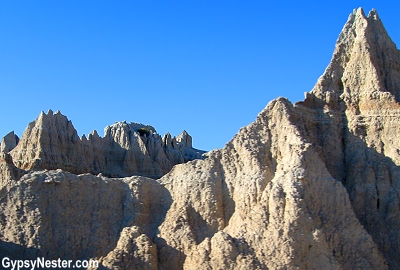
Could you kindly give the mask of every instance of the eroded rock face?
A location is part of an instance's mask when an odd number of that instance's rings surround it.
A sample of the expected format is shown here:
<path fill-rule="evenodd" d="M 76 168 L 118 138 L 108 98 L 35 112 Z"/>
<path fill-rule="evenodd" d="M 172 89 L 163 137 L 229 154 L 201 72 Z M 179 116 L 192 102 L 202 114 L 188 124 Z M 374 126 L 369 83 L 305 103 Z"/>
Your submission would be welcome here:
<path fill-rule="evenodd" d="M 4 153 L 8 153 L 9 152 L 13 149 L 15 148 L 19 141 L 19 138 L 13 131 L 9 133 L 4 137 L 3 137 L 1 142 L 0 145 L 0 152 Z"/>
<path fill-rule="evenodd" d="M 32 169 L 36 170 L 47 169 L 62 169 L 77 174 L 83 173 L 102 174 L 114 177 L 123 177 L 133 175 L 141 175 L 154 178 L 158 178 L 165 174 L 176 164 L 201 157 L 204 152 L 193 148 L 186 142 L 176 141 L 174 136 L 175 145 L 165 145 L 160 135 L 158 135 L 153 127 L 135 123 L 118 122 L 105 128 L 105 137 L 101 137 L 94 131 L 86 137 L 79 138 L 72 122 L 59 112 L 54 113 L 50 110 L 48 114 L 42 112 L 36 120 L 29 124 L 17 146 L 10 153 L 16 166 L 27 170 Z M 177 138 L 192 138 L 185 131 Z"/>
<path fill-rule="evenodd" d="M 183 166 L 179 165 L 160 180 L 171 193 L 173 202 L 160 229 L 160 236 L 166 240 L 167 245 L 161 247 L 159 257 L 164 258 L 175 258 L 175 260 L 160 260 L 165 269 L 220 269 L 224 264 L 229 269 L 242 269 L 248 266 L 252 269 L 278 269 L 282 268 L 317 269 L 385 269 L 385 260 L 369 233 L 365 230 L 353 210 L 347 191 L 341 182 L 333 178 L 320 156 L 318 147 L 305 140 L 299 128 L 290 118 L 298 116 L 298 111 L 291 103 L 284 99 L 279 99 L 270 103 L 253 124 L 241 130 L 237 136 L 221 151 L 211 151 L 207 160 L 191 162 Z"/>
<path fill-rule="evenodd" d="M 395 139 L 399 131 L 400 63 L 399 52 L 388 36 L 375 10 L 366 16 L 360 8 L 351 14 L 339 38 L 331 63 L 304 101 L 294 104 L 283 98 L 272 100 L 251 125 L 243 128 L 223 149 L 208 152 L 204 160 L 198 159 L 174 166 L 169 173 L 157 180 L 140 177 L 114 179 L 86 174 L 78 176 L 61 170 L 45 171 L 22 171 L 14 166 L 11 157 L 20 166 L 17 152 L 35 156 L 39 151 L 23 147 L 24 137 L 14 150 L 0 162 L 3 178 L 0 193 L 0 252 L 18 251 L 24 259 L 38 255 L 78 259 L 95 258 L 100 260 L 102 269 L 400 269 L 400 201 L 399 141 Z M 118 146 L 106 148 L 116 156 L 126 150 L 149 154 L 151 161 L 164 154 L 172 160 L 175 152 L 148 151 L 155 139 L 136 140 L 140 134 L 131 133 L 132 127 L 125 123 L 118 123 L 107 130 L 105 139 L 95 134 L 89 135 L 88 144 L 102 149 L 106 139 Z M 157 137 L 164 148 L 179 150 L 190 145 L 190 137 L 186 134 L 173 138 L 167 133 L 163 138 Z M 68 136 L 57 139 L 75 141 L 75 133 L 64 121 L 62 133 Z M 120 164 L 140 164 L 133 162 L 134 156 L 125 155 Z M 45 134 L 46 128 L 31 130 Z"/>
<path fill-rule="evenodd" d="M 105 257 L 112 250 L 128 243 L 126 240 L 118 244 L 119 239 L 144 234 L 152 238 L 152 233 L 161 223 L 170 204 L 170 197 L 166 189 L 153 179 L 137 176 L 121 179 L 111 179 L 100 175 L 96 176 L 89 174 L 76 175 L 61 170 L 37 171 L 28 172 L 18 179 L 14 178 L 0 189 L 0 254 L 7 254 L 13 258 L 22 258 L 33 259 L 37 257 L 44 257 L 50 259 L 56 259 L 61 258 L 74 260 Z M 136 225 L 140 230 L 127 229 L 121 236 L 122 229 Z M 140 245 L 146 238 L 141 242 L 136 240 L 136 245 Z M 149 252 L 154 252 L 154 248 L 150 248 Z M 139 257 L 137 261 L 146 261 Z"/>
<path fill-rule="evenodd" d="M 101 268 L 110 269 L 152 269 L 157 270 L 158 268 L 157 246 L 152 241 L 146 234 L 140 233 L 140 229 L 134 226 L 124 228 L 118 241 L 116 248 L 109 253 L 106 257 L 100 259 Z"/>
<path fill-rule="evenodd" d="M 360 8 L 351 15 L 339 38 L 331 63 L 303 104 L 312 109 L 312 114 L 298 122 L 303 124 L 303 134 L 310 141 L 318 143 L 321 155 L 332 176 L 341 181 L 347 190 L 354 210 L 359 220 L 378 245 L 381 252 L 385 254 L 389 264 L 399 268 L 400 238 L 398 231 L 400 224 L 399 198 L 400 192 L 400 150 L 400 143 L 396 136 L 400 130 L 400 57 L 400 53 L 386 32 L 376 11 L 372 10 L 367 17 Z M 314 117 L 314 129 L 304 123 Z"/>

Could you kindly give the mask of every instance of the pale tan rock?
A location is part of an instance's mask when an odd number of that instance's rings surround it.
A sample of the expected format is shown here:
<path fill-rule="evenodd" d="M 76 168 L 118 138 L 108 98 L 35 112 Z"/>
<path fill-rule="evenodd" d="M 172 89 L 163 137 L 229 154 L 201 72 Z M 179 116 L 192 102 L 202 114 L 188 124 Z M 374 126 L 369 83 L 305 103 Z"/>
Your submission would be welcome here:
<path fill-rule="evenodd" d="M 13 131 L 9 133 L 4 137 L 3 137 L 1 142 L 0 145 L 0 152 L 7 153 L 11 151 L 11 150 L 15 148 L 19 141 L 19 138 Z"/>
<path fill-rule="evenodd" d="M 19 180 L 22 175 L 25 174 L 25 171 L 15 167 L 13 163 L 12 158 L 9 154 L 0 152 L 0 188 L 7 185 L 7 184 L 12 183 L 17 180 Z"/>
<path fill-rule="evenodd" d="M 161 262 L 164 268 L 176 269 L 180 267 L 187 269 L 221 269 L 221 265 L 227 265 L 231 269 L 245 268 L 249 261 L 242 263 L 232 259 L 231 252 L 251 259 L 254 268 L 325 269 L 385 269 L 388 261 L 391 270 L 399 267 L 399 236 L 398 230 L 400 226 L 399 195 L 398 140 L 393 139 L 399 131 L 398 104 L 396 100 L 399 93 L 399 52 L 387 35 L 375 11 L 366 17 L 361 8 L 352 13 L 340 37 L 331 63 L 311 93 L 306 95 L 306 101 L 294 105 L 281 98 L 270 103 L 253 124 L 241 130 L 224 149 L 210 152 L 207 159 L 177 166 L 161 180 L 171 192 L 173 204 L 160 228 L 160 234 L 167 243 L 165 250 L 178 250 L 178 260 Z M 219 244 L 209 244 L 222 231 L 228 234 L 229 238 L 243 241 L 250 248 L 239 253 L 226 238 L 218 237 Z"/>
<path fill-rule="evenodd" d="M 156 229 L 160 224 L 171 202 L 166 189 L 153 179 L 137 176 L 121 179 L 111 179 L 100 175 L 96 176 L 89 174 L 76 175 L 60 170 L 49 171 L 30 171 L 18 179 L 12 179 L 0 188 L 0 255 L 11 251 L 11 255 L 18 259 L 33 259 L 37 257 L 43 257 L 47 259 L 65 259 L 78 260 L 93 258 L 105 258 L 105 264 L 110 261 L 124 265 L 157 265 L 156 246 L 150 242 Z M 125 260 L 119 261 L 108 254 L 114 250 L 116 255 L 125 252 L 135 254 L 136 262 L 131 264 Z M 134 226 L 142 229 L 139 235 Z M 131 248 L 139 248 L 137 252 Z"/>
<path fill-rule="evenodd" d="M 131 270 L 140 269 L 158 269 L 157 254 L 157 247 L 149 238 L 146 234 L 140 234 L 138 227 L 125 227 L 122 231 L 119 239 L 116 248 L 105 257 L 98 260 L 101 264 L 100 269 L 104 268 L 109 269 L 133 269 Z"/>
<path fill-rule="evenodd" d="M 400 169 L 400 142 L 395 138 L 400 131 L 400 104 L 400 54 L 395 45 L 389 37 L 375 10 L 371 11 L 367 18 L 361 8 L 351 14 L 339 38 L 331 63 L 303 104 L 312 109 L 306 118 L 297 122 L 305 124 L 302 128 L 309 141 L 317 143 L 320 148 L 320 153 L 331 174 L 345 185 L 350 197 L 354 211 L 362 224 L 373 238 L 393 269 L 400 268 L 400 235 L 398 231 L 400 224 L 400 208 L 399 204 L 400 190 Z M 307 125 L 307 121 L 315 124 L 314 129 Z"/>
<path fill-rule="evenodd" d="M 181 134 L 176 137 L 176 139 L 177 143 L 183 146 L 183 147 L 187 147 L 192 148 L 192 137 L 184 130 Z"/>
<path fill-rule="evenodd" d="M 42 112 L 36 120 L 29 124 L 22 137 L 20 143 L 10 153 L 17 168 L 38 170 L 45 169 L 62 169 L 76 174 L 85 173 L 97 174 L 102 173 L 112 177 L 122 177 L 134 175 L 141 175 L 154 178 L 158 178 L 165 174 L 176 164 L 199 158 L 204 152 L 188 146 L 191 141 L 190 135 L 182 136 L 185 142 L 177 145 L 164 145 L 162 140 L 153 127 L 136 123 L 118 122 L 105 128 L 105 137 L 100 137 L 95 130 L 86 139 L 86 135 L 79 138 L 71 122 L 58 111 L 54 115 L 51 109 L 48 114 Z"/>
<path fill-rule="evenodd" d="M 222 269 L 222 265 L 228 265 L 228 269 L 244 269 L 252 264 L 251 269 L 278 269 L 283 268 L 322 269 L 381 269 L 385 267 L 385 261 L 371 237 L 361 224 L 354 213 L 346 190 L 341 183 L 331 176 L 314 146 L 304 140 L 298 128 L 290 119 L 298 117 L 296 109 L 290 102 L 281 98 L 270 103 L 253 124 L 241 130 L 224 149 L 211 152 L 205 161 L 193 161 L 176 167 L 160 180 L 171 193 L 173 203 L 160 229 L 160 235 L 167 243 L 160 251 L 160 258 L 164 252 L 172 258 L 173 250 L 177 250 L 173 260 L 161 260 L 160 264 L 166 269 Z M 221 238 L 221 231 L 225 236 Z"/>

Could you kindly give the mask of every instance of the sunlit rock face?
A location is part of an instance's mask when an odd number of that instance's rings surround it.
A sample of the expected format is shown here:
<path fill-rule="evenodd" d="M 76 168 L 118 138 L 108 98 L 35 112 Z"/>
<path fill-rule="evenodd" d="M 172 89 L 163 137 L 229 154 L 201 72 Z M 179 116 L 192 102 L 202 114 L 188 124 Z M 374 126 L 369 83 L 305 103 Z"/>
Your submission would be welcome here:
<path fill-rule="evenodd" d="M 135 123 L 118 122 L 105 128 L 105 137 L 100 137 L 95 130 L 87 138 L 84 134 L 80 139 L 71 121 L 59 112 L 54 113 L 50 110 L 47 115 L 42 112 L 36 120 L 29 124 L 17 146 L 10 153 L 16 166 L 24 170 L 61 169 L 77 174 L 83 173 L 102 174 L 114 177 L 122 177 L 134 175 L 141 175 L 153 178 L 158 178 L 169 172 L 174 165 L 198 158 L 205 152 L 192 148 L 190 135 L 185 131 L 176 138 L 172 138 L 175 144 L 165 145 L 161 137 L 152 126 Z"/>

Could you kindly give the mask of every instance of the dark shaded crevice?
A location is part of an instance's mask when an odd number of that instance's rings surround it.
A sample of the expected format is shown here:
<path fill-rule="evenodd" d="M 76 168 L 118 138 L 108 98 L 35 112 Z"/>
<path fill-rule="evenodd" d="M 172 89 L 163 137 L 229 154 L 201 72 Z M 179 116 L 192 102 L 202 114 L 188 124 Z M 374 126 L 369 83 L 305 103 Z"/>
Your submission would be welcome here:
<path fill-rule="evenodd" d="M 157 248 L 158 259 L 159 269 L 165 270 L 170 269 L 182 270 L 183 269 L 183 265 L 186 259 L 186 255 L 181 251 L 169 245 L 168 244 L 163 238 L 158 238 L 153 242 L 156 244 Z"/>
<path fill-rule="evenodd" d="M 188 219 L 189 224 L 195 236 L 196 244 L 197 245 L 203 241 L 206 237 L 213 237 L 211 236 L 215 234 L 215 232 L 209 233 L 207 233 L 207 223 L 202 217 L 199 212 L 198 212 L 190 205 L 186 208 Z"/>
<path fill-rule="evenodd" d="M 226 178 L 223 166 L 220 162 L 220 167 L 219 171 L 220 173 L 219 178 L 221 182 L 222 188 L 222 194 L 223 198 L 222 199 L 223 217 L 224 223 L 223 228 L 227 227 L 231 218 L 235 211 L 235 203 L 233 199 L 232 200 L 232 195 L 225 180 L 226 180 Z"/>
<path fill-rule="evenodd" d="M 343 92 L 344 88 L 344 86 L 342 80 L 339 80 L 338 83 L 338 88 L 341 94 Z"/>

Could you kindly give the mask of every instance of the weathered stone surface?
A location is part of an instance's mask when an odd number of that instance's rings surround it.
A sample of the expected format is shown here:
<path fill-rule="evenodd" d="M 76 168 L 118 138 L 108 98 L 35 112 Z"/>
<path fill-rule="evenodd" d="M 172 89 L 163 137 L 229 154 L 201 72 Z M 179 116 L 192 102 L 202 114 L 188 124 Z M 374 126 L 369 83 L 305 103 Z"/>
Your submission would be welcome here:
<path fill-rule="evenodd" d="M 118 241 L 117 247 L 105 257 L 98 260 L 101 264 L 100 269 L 152 269 L 156 270 L 158 267 L 157 247 L 146 234 L 140 234 L 138 227 L 128 227 L 124 228 Z"/>
<path fill-rule="evenodd" d="M 0 254 L 5 254 L 11 245 L 13 258 L 29 258 L 44 257 L 50 259 L 56 259 L 60 258 L 73 260 L 106 257 L 109 252 L 120 247 L 119 241 L 125 244 L 124 235 L 128 237 L 137 232 L 130 226 L 137 226 L 141 228 L 142 233 L 152 237 L 152 233 L 161 223 L 170 203 L 168 192 L 159 183 L 152 179 L 137 176 L 121 179 L 112 179 L 101 176 L 94 176 L 89 174 L 76 175 L 61 170 L 37 171 L 29 172 L 18 179 L 12 179 L 0 189 Z M 146 237 L 142 235 L 142 240 L 135 239 L 137 245 L 145 245 Z M 154 248 L 149 247 L 148 253 L 154 252 Z M 145 259 L 140 257 L 136 258 L 146 263 Z"/>
<path fill-rule="evenodd" d="M 25 175 L 25 171 L 15 167 L 13 163 L 12 158 L 9 154 L 0 152 L 0 187 L 2 187 L 8 184 L 8 183 L 12 183 L 16 180 L 18 180 L 24 173 Z"/>
<path fill-rule="evenodd" d="M 158 180 L 138 176 L 115 179 L 87 174 L 75 175 L 61 170 L 41 171 L 24 171 L 15 167 L 12 161 L 22 168 L 31 169 L 21 157 L 26 154 L 33 160 L 51 157 L 61 165 L 72 159 L 68 154 L 78 148 L 67 146 L 75 141 L 87 145 L 84 156 L 100 157 L 93 149 L 108 149 L 104 156 L 120 157 L 117 169 L 106 162 L 88 159 L 107 172 L 129 171 L 133 165 L 150 170 L 146 162 L 164 160 L 186 159 L 180 148 L 191 149 L 190 135 L 184 133 L 173 139 L 170 135 L 152 137 L 151 128 L 119 122 L 107 129 L 104 139 L 94 133 L 79 140 L 67 121 L 43 114 L 38 122 L 42 128 L 29 129 L 15 149 L 0 159 L 2 185 L 0 191 L 0 253 L 25 258 L 41 255 L 50 258 L 59 257 L 77 259 L 98 258 L 101 263 L 100 269 L 400 269 L 400 263 L 400 142 L 395 138 L 399 131 L 400 53 L 388 36 L 375 10 L 371 11 L 368 17 L 359 8 L 351 14 L 339 38 L 331 63 L 303 102 L 293 104 L 283 98 L 272 100 L 251 125 L 243 128 L 223 149 L 210 151 L 203 160 L 198 159 L 174 166 L 171 171 Z M 65 145 L 64 156 L 57 156 L 47 141 L 60 141 L 55 145 Z M 46 138 L 36 145 L 26 138 Z M 38 145 L 47 151 L 38 151 Z"/>
<path fill-rule="evenodd" d="M 153 127 L 136 123 L 118 122 L 105 128 L 105 137 L 100 137 L 95 130 L 87 137 L 78 138 L 77 132 L 70 121 L 58 111 L 54 115 L 51 110 L 46 114 L 42 112 L 36 120 L 29 124 L 17 146 L 10 153 L 16 166 L 22 169 L 32 169 L 36 170 L 49 169 L 62 169 L 76 174 L 85 173 L 95 174 L 100 173 L 114 177 L 123 177 L 133 175 L 141 175 L 154 178 L 158 178 L 165 174 L 176 164 L 201 157 L 204 152 L 188 146 L 192 138 L 185 132 L 180 137 L 184 142 L 166 145 Z"/>
<path fill-rule="evenodd" d="M 296 117 L 297 109 L 285 99 L 279 99 L 270 103 L 253 124 L 241 130 L 237 136 L 222 150 L 210 152 L 208 158 L 203 161 L 195 161 L 177 166 L 160 180 L 171 193 L 173 202 L 160 229 L 160 236 L 167 243 L 160 251 L 161 265 L 166 269 L 221 269 L 224 264 L 230 269 L 242 269 L 251 264 L 251 269 L 278 269 L 282 268 L 317 269 L 381 269 L 385 267 L 385 261 L 373 240 L 357 218 L 346 190 L 341 182 L 332 177 L 319 155 L 318 150 L 311 142 L 305 141 L 299 129 L 291 118 Z M 162 260 L 167 257 L 175 259 Z"/>
<path fill-rule="evenodd" d="M 303 136 L 320 147 L 320 154 L 332 176 L 341 181 L 347 190 L 354 210 L 359 220 L 373 238 L 393 269 L 400 268 L 400 235 L 398 231 L 400 224 L 400 169 L 400 142 L 395 138 L 400 131 L 400 53 L 388 35 L 376 11 L 372 9 L 367 18 L 361 8 L 351 14 L 339 38 L 331 63 L 303 104 L 299 104 L 299 110 L 304 105 L 313 110 L 296 121 L 302 124 Z M 308 123 L 313 123 L 312 129 Z"/>
<path fill-rule="evenodd" d="M 13 131 L 9 133 L 4 137 L 3 137 L 1 142 L 0 145 L 0 152 L 7 153 L 11 151 L 11 150 L 15 148 L 19 141 L 19 138 Z"/>
<path fill-rule="evenodd" d="M 170 191 L 174 202 L 160 228 L 160 235 L 166 242 L 164 254 L 161 248 L 160 256 L 177 258 L 173 260 L 160 260 L 164 268 L 175 269 L 182 267 L 186 269 L 221 269 L 223 264 L 231 269 L 241 269 L 251 264 L 254 269 L 298 268 L 303 269 L 385 269 L 388 263 L 391 270 L 400 268 L 399 233 L 400 221 L 399 142 L 394 138 L 399 131 L 398 98 L 400 91 L 399 52 L 388 36 L 374 9 L 367 18 L 359 8 L 351 15 L 341 34 L 331 63 L 312 91 L 306 95 L 306 100 L 295 105 L 281 98 L 271 102 L 253 124 L 241 130 L 223 150 L 209 152 L 207 160 L 192 162 L 175 168 L 161 180 Z"/>

